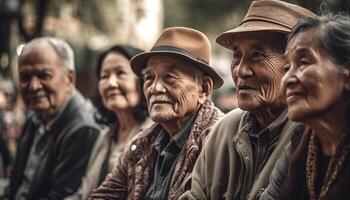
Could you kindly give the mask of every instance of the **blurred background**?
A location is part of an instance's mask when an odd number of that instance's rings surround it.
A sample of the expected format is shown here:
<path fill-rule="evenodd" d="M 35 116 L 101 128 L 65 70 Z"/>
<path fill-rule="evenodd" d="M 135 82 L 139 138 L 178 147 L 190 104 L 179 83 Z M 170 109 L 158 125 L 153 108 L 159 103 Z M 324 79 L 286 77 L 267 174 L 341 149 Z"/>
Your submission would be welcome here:
<path fill-rule="evenodd" d="M 225 111 L 229 111 L 236 106 L 235 95 L 235 88 L 231 79 L 230 70 L 231 53 L 215 43 L 215 39 L 218 34 L 234 27 L 239 23 L 251 2 L 246 0 L 120 0 L 0 0 L 0 131 L 0 137 L 8 142 L 10 158 L 2 157 L 4 165 L 0 165 L 0 177 L 6 175 L 6 163 L 11 163 L 11 157 L 15 150 L 15 141 L 19 135 L 21 126 L 25 118 L 25 111 L 23 104 L 18 96 L 17 83 L 17 58 L 24 44 L 35 37 L 44 36 L 60 37 L 70 43 L 75 51 L 76 67 L 78 75 L 77 84 L 78 89 L 87 97 L 92 97 L 96 91 L 96 80 L 94 71 L 96 60 L 96 54 L 103 49 L 117 43 L 128 43 L 147 50 L 151 47 L 154 41 L 162 29 L 172 26 L 185 26 L 197 29 L 205 33 L 212 42 L 212 52 L 213 58 L 211 62 L 225 78 L 225 85 L 219 90 L 214 93 L 212 97 L 216 104 Z M 350 13 L 350 2 L 346 0 L 293 0 L 287 2 L 295 3 L 318 13 L 321 4 L 325 4 L 330 11 Z"/>
<path fill-rule="evenodd" d="M 16 63 L 17 57 L 24 43 L 38 36 L 53 36 L 62 38 L 69 42 L 75 50 L 76 66 L 78 73 L 77 87 L 85 96 L 90 97 L 96 93 L 94 71 L 96 53 L 107 47 L 117 43 L 129 43 L 144 49 L 148 50 L 162 29 L 171 26 L 186 26 L 198 29 L 206 34 L 210 38 L 213 48 L 213 58 L 212 63 L 226 77 L 226 83 L 223 89 L 229 91 L 228 87 L 233 85 L 229 74 L 230 52 L 218 46 L 214 41 L 218 34 L 237 25 L 242 18 L 251 2 L 246 0 L 126 0 L 0 0 L 0 79 L 9 79 L 16 83 L 17 79 Z M 296 3 L 317 13 L 321 3 L 327 3 L 329 10 L 348 12 L 350 3 L 346 0 L 295 0 L 290 2 Z"/>

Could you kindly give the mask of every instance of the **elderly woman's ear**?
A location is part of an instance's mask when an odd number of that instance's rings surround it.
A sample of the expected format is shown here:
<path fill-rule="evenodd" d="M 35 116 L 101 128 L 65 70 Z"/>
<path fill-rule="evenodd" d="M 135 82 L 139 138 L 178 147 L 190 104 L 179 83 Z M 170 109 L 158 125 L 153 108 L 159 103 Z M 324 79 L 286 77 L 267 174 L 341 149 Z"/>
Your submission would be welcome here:
<path fill-rule="evenodd" d="M 209 96 L 211 92 L 213 89 L 213 81 L 211 77 L 206 75 L 202 75 L 200 84 L 199 99 L 199 103 L 202 104 L 204 103 Z"/>

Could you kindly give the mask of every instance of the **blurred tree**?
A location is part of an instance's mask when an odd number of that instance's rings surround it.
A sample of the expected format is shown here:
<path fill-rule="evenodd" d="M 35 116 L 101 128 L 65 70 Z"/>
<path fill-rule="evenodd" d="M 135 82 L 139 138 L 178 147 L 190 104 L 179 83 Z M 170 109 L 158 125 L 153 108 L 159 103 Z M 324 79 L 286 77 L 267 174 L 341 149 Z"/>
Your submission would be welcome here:
<path fill-rule="evenodd" d="M 165 27 L 181 25 L 196 28 L 206 33 L 211 38 L 221 32 L 234 27 L 239 23 L 252 1 L 242 0 L 200 0 L 165 0 Z M 284 0 L 286 1 L 300 5 L 314 12 L 318 13 L 321 4 L 324 3 L 331 11 L 336 12 L 342 11 L 349 14 L 350 6 L 350 0 Z"/>
<path fill-rule="evenodd" d="M 24 1 L 26 0 L 20 0 L 18 18 L 19 31 L 25 42 L 27 42 L 33 39 L 33 38 L 42 36 L 44 19 L 48 10 L 48 5 L 50 1 L 48 0 L 30 0 Z M 30 9 L 31 16 L 29 17 L 24 16 L 25 12 L 26 9 Z"/>
<path fill-rule="evenodd" d="M 18 0 L 0 0 L 0 68 L 1 76 L 6 76 L 9 72 L 9 66 L 11 66 L 11 59 L 12 55 L 11 46 L 11 26 L 13 22 L 16 18 L 18 14 L 18 10 L 19 4 Z"/>
<path fill-rule="evenodd" d="M 13 21 L 8 23 L 18 22 L 19 32 L 18 39 L 27 42 L 35 37 L 44 36 L 52 36 L 62 38 L 72 45 L 75 52 L 76 64 L 78 75 L 77 87 L 83 91 L 83 93 L 89 96 L 95 93 L 95 89 L 94 73 L 91 73 L 95 64 L 94 60 L 96 52 L 108 46 L 118 43 L 128 43 L 141 48 L 148 48 L 153 42 L 155 38 L 163 27 L 163 0 L 157 0 L 88 0 L 1 0 L 7 2 L 17 1 L 19 5 L 19 10 L 16 14 Z M 10 30 L 4 26 L 1 26 L 5 30 Z M 9 37 L 11 33 L 5 33 Z M 4 12 L 0 9 L 0 14 Z M 5 23 L 10 20 L 4 20 Z M 6 45 L 0 44 L 0 47 Z"/>

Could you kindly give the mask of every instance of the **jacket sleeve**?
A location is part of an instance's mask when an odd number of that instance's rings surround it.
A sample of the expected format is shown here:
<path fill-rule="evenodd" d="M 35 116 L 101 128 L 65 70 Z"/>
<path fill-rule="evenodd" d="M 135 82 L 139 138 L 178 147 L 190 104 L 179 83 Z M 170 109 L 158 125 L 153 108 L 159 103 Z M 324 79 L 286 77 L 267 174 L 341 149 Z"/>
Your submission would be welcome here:
<path fill-rule="evenodd" d="M 291 143 L 289 143 L 277 161 L 272 172 L 271 171 L 270 182 L 268 186 L 264 191 L 260 197 L 260 200 L 275 200 L 280 199 L 280 193 L 281 191 L 288 172 L 289 158 L 291 154 L 292 148 L 292 147 Z"/>
<path fill-rule="evenodd" d="M 63 199 L 64 197 L 74 193 L 78 188 L 81 182 L 81 180 L 85 172 L 89 157 L 91 151 L 96 140 L 99 131 L 98 129 L 86 126 L 84 126 L 72 132 L 62 139 L 60 146 L 58 149 L 56 160 L 52 161 L 55 163 L 52 170 L 52 180 L 51 185 L 46 195 L 44 195 L 39 199 Z"/>
<path fill-rule="evenodd" d="M 125 150 L 120 156 L 117 163 L 114 167 L 111 173 L 108 174 L 106 178 L 103 182 L 98 188 L 94 190 L 92 194 L 90 195 L 89 200 L 96 199 L 103 199 L 107 200 L 118 199 L 127 199 L 128 181 L 128 175 L 127 164 L 129 160 L 128 155 L 130 147 L 130 145 L 128 145 L 125 149 Z"/>

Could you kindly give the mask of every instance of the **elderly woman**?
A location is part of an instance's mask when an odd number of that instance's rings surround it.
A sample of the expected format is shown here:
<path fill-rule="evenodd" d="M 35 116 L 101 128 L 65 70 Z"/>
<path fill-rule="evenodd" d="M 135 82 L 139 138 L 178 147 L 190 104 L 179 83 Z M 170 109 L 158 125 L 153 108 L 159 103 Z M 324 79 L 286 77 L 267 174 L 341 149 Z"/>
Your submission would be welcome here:
<path fill-rule="evenodd" d="M 286 52 L 287 63 L 285 67 L 286 73 L 282 81 L 282 87 L 285 94 L 288 107 L 288 115 L 291 120 L 306 123 L 310 128 L 304 133 L 300 143 L 294 149 L 290 159 L 287 177 L 281 193 L 283 199 L 338 199 L 349 199 L 350 171 L 350 156 L 349 152 L 350 144 L 350 126 L 348 122 L 350 112 L 350 103 L 349 99 L 350 85 L 350 18 L 342 15 L 327 14 L 320 17 L 307 18 L 299 22 L 290 34 Z"/>
<path fill-rule="evenodd" d="M 151 120 L 147 117 L 147 108 L 145 98 L 142 91 L 142 85 L 143 81 L 136 76 L 131 69 L 130 64 L 130 59 L 135 55 L 142 52 L 140 49 L 125 45 L 116 45 L 101 53 L 98 59 L 96 72 L 98 77 L 98 85 L 99 95 L 96 102 L 96 106 L 99 111 L 100 115 L 97 115 L 98 121 L 108 125 L 112 125 L 111 128 L 101 133 L 100 137 L 95 146 L 90 158 L 89 164 L 79 192 L 82 199 L 87 199 L 93 189 L 97 187 L 104 179 L 107 174 L 112 168 L 124 147 L 135 134 L 148 127 L 152 124 Z"/>

